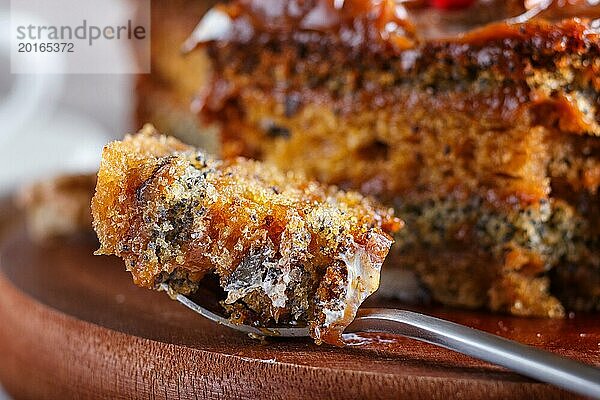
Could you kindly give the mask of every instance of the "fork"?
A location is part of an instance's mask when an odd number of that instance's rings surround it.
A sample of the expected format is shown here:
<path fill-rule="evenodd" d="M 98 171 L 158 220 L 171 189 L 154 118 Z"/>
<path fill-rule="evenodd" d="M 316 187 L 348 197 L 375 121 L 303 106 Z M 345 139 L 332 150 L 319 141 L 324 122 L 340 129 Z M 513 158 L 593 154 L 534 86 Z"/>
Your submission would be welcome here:
<path fill-rule="evenodd" d="M 353 322 L 346 328 L 345 332 L 368 332 L 391 333 L 418 340 L 442 347 L 494 364 L 501 366 L 527 377 L 542 381 L 584 396 L 600 399 L 600 369 L 577 361 L 462 325 L 420 313 L 405 310 L 377 308 L 365 308 L 359 310 Z M 308 327 L 302 326 L 260 327 L 242 324 L 234 324 L 227 318 L 200 305 L 183 295 L 171 292 L 166 284 L 161 284 L 160 289 L 169 293 L 170 297 L 206 318 L 214 322 L 244 333 L 263 336 L 292 337 L 309 337 Z"/>

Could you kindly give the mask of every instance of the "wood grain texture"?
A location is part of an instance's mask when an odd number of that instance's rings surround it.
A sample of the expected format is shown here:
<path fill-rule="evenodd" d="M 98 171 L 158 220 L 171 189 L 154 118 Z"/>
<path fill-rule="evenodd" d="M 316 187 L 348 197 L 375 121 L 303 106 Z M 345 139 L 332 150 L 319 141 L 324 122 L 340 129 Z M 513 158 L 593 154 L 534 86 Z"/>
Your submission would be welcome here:
<path fill-rule="evenodd" d="M 262 343 L 204 320 L 163 294 L 135 287 L 119 259 L 90 255 L 96 245 L 94 240 L 81 238 L 42 247 L 30 243 L 22 226 L 18 223 L 2 237 L 0 252 L 0 379 L 8 392 L 18 399 L 94 398 L 107 399 L 183 399 L 220 398 L 261 399 L 340 398 L 475 399 L 570 398 L 574 396 L 550 386 L 532 381 L 504 370 L 434 346 L 399 337 L 366 335 L 353 340 L 355 345 L 342 348 L 315 345 L 309 340 L 269 340 Z M 580 315 L 568 320 L 523 319 L 472 312 L 429 309 L 430 313 L 585 361 L 600 365 L 600 319 L 592 315 Z"/>

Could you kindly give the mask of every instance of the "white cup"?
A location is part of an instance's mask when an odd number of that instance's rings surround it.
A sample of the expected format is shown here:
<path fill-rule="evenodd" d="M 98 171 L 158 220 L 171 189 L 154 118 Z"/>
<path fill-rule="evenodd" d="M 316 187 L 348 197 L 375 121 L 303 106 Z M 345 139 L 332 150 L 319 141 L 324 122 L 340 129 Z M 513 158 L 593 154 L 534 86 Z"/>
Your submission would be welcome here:
<path fill-rule="evenodd" d="M 30 121 L 40 116 L 51 112 L 55 105 L 63 86 L 63 74 L 12 74 L 9 69 L 0 78 L 5 86 L 10 86 L 9 92 L 0 97 L 0 146 L 24 130 Z M 17 24 L 21 21 L 27 21 L 27 24 L 40 20 L 34 17 L 12 12 L 6 9 L 0 9 L 0 55 L 5 65 L 10 65 L 11 55 L 11 24 Z M 59 58 L 45 58 L 43 53 L 33 53 L 30 62 L 42 64 L 51 62 L 57 64 L 55 71 L 63 71 L 64 60 Z"/>

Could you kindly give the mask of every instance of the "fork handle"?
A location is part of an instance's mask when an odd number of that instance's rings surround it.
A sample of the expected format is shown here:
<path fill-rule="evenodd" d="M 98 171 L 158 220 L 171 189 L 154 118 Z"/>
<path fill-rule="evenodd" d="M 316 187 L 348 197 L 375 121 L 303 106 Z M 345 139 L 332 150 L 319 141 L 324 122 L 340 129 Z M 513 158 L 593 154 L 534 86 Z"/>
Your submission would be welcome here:
<path fill-rule="evenodd" d="M 414 312 L 402 310 L 374 308 L 370 309 L 360 309 L 354 321 L 344 332 L 380 332 L 397 334 L 443 347 L 488 362 L 499 365 L 528 377 L 536 379 L 588 397 L 600 399 L 600 369 L 529 346 L 518 343 L 498 336 L 434 317 Z"/>

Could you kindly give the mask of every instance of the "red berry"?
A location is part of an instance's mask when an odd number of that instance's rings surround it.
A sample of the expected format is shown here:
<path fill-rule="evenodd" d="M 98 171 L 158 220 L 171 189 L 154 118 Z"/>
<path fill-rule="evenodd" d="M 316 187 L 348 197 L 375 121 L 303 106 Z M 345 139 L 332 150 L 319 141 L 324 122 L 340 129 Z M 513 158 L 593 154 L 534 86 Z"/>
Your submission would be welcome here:
<path fill-rule="evenodd" d="M 430 0 L 431 5 L 436 8 L 447 10 L 453 10 L 470 7 L 476 0 Z"/>

